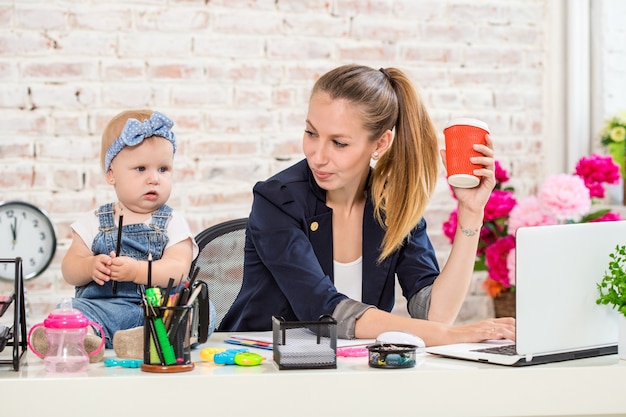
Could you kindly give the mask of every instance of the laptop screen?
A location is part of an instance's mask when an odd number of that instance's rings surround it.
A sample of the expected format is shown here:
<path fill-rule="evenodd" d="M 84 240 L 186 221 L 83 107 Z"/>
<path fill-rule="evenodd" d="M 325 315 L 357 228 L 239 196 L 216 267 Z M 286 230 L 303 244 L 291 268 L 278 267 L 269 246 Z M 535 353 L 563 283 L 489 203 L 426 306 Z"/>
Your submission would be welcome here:
<path fill-rule="evenodd" d="M 618 244 L 626 244 L 626 221 L 617 221 L 518 228 L 516 235 L 516 335 L 517 352 L 522 355 L 566 351 L 598 346 L 615 345 L 618 339 L 617 313 L 608 306 L 595 304 L 599 294 L 597 287 L 608 267 L 609 256 Z"/>

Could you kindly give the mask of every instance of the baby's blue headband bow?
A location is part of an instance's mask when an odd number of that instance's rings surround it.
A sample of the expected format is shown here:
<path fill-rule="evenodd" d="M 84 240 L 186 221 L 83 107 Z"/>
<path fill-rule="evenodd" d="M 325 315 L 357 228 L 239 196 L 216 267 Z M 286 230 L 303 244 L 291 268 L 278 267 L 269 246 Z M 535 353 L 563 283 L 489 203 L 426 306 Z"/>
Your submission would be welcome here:
<path fill-rule="evenodd" d="M 135 146 L 139 144 L 146 138 L 153 136 L 158 136 L 168 140 L 172 143 L 175 154 L 176 150 L 176 143 L 175 136 L 171 129 L 173 126 L 173 121 L 161 113 L 154 111 L 150 118 L 142 122 L 133 118 L 128 119 L 120 135 L 111 145 L 107 151 L 105 161 L 105 172 L 108 172 L 112 161 L 117 154 L 126 146 Z"/>

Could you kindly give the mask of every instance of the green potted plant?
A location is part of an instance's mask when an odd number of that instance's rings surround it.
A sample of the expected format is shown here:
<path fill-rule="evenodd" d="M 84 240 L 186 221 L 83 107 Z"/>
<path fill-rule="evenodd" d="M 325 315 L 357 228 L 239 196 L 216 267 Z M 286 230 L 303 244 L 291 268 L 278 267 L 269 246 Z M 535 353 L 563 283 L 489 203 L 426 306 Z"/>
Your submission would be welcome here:
<path fill-rule="evenodd" d="M 613 253 L 609 255 L 610 259 L 607 270 L 602 279 L 597 285 L 600 294 L 596 302 L 597 304 L 610 305 L 619 312 L 619 334 L 618 351 L 620 359 L 626 359 L 626 257 L 626 245 L 617 245 Z"/>

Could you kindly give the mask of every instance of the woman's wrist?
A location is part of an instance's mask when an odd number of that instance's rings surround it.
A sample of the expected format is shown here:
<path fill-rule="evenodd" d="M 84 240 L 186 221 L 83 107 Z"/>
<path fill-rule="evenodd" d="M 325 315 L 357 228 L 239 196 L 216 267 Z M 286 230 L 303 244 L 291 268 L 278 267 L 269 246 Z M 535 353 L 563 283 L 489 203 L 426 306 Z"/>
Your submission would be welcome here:
<path fill-rule="evenodd" d="M 459 207 L 457 219 L 457 223 L 459 231 L 464 235 L 470 237 L 474 236 L 479 234 L 483 225 L 484 209 L 479 212 L 475 212 L 468 209 Z"/>
<path fill-rule="evenodd" d="M 484 215 L 484 212 L 486 205 L 481 205 L 477 206 L 472 204 L 465 203 L 461 201 L 458 201 L 458 213 L 459 217 L 467 217 L 468 219 L 473 218 L 478 218 L 482 219 Z"/>
<path fill-rule="evenodd" d="M 466 228 L 460 223 L 458 223 L 458 227 L 462 234 L 468 237 L 470 237 L 481 234 L 480 233 L 480 228 L 481 230 L 483 223 L 482 225 L 482 221 L 478 227 L 470 228 Z"/>

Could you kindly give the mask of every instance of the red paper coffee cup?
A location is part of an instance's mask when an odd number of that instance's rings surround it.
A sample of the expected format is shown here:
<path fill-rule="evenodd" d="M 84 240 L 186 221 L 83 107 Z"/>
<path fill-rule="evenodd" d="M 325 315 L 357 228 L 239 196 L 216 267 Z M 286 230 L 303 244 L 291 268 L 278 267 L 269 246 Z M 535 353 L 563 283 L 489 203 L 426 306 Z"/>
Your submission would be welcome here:
<path fill-rule="evenodd" d="M 459 118 L 450 121 L 444 130 L 445 139 L 447 178 L 450 185 L 460 188 L 472 188 L 477 186 L 481 179 L 473 174 L 473 170 L 482 168 L 482 165 L 472 164 L 469 159 L 474 156 L 483 156 L 472 148 L 474 144 L 486 144 L 485 136 L 489 131 L 487 124 L 480 120 L 469 118 Z"/>

